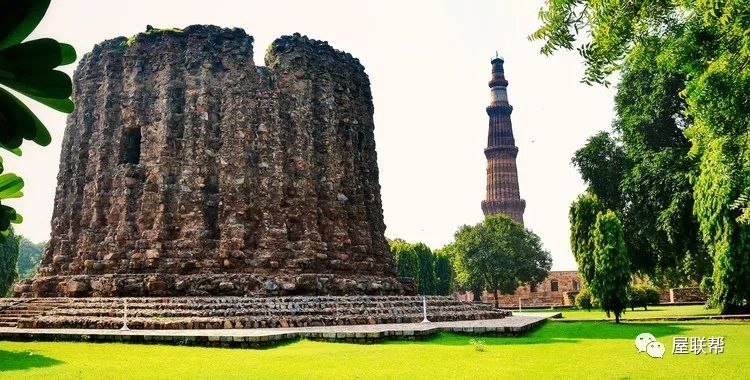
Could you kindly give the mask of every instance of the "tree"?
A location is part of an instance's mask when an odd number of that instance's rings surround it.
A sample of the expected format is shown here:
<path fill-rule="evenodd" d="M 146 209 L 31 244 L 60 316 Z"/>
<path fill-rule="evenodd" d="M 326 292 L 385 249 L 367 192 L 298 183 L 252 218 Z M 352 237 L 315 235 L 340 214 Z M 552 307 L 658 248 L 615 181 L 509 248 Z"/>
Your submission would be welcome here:
<path fill-rule="evenodd" d="M 671 62 L 663 57 L 662 49 L 671 43 L 671 37 L 654 37 L 643 40 L 629 52 L 623 63 L 622 73 L 615 100 L 617 116 L 613 127 L 621 137 L 624 150 L 631 164 L 621 184 L 624 207 L 617 212 L 622 218 L 632 269 L 648 275 L 657 283 L 674 286 L 700 282 L 702 277 L 711 272 L 710 259 L 698 232 L 698 223 L 692 212 L 693 202 L 691 179 L 698 174 L 697 160 L 688 156 L 690 142 L 684 135 L 684 129 L 693 123 L 685 113 L 686 103 L 680 92 L 687 78 Z"/>
<path fill-rule="evenodd" d="M 395 239 L 389 241 L 391 251 L 395 258 L 397 263 L 397 272 L 400 277 L 406 277 L 413 278 L 417 286 L 417 290 L 420 294 L 431 295 L 436 294 L 435 289 L 436 278 L 435 277 L 435 262 L 434 255 L 430 248 L 424 243 L 409 243 L 401 239 Z"/>
<path fill-rule="evenodd" d="M 629 165 L 627 158 L 620 144 L 607 132 L 602 131 L 588 139 L 587 143 L 583 147 L 576 151 L 571 161 L 581 174 L 584 181 L 588 184 L 589 192 L 596 195 L 604 206 L 611 209 L 621 208 L 622 204 L 620 185 Z"/>
<path fill-rule="evenodd" d="M 19 250 L 18 247 L 18 241 L 12 230 L 12 228 L 8 229 L 7 236 L 3 236 L 0 240 L 0 297 L 7 295 L 10 291 L 13 284 L 18 279 L 18 275 L 16 268 Z"/>
<path fill-rule="evenodd" d="M 616 323 L 619 323 L 620 316 L 628 304 L 627 290 L 630 280 L 629 262 L 625 245 L 622 226 L 614 212 L 609 210 L 605 213 L 601 213 L 597 215 L 592 237 L 594 247 L 595 273 L 590 285 L 591 292 L 605 311 L 614 313 Z"/>
<path fill-rule="evenodd" d="M 512 293 L 521 283 L 537 283 L 546 278 L 551 267 L 551 255 L 543 249 L 540 238 L 503 214 L 485 217 L 483 223 L 472 226 L 463 226 L 456 232 L 454 246 L 456 255 L 454 263 L 457 272 L 456 279 L 462 284 L 470 286 L 482 281 L 487 289 L 492 291 L 495 297 L 495 306 L 499 308 L 499 293 Z"/>
<path fill-rule="evenodd" d="M 34 243 L 22 236 L 18 235 L 19 249 L 19 253 L 17 265 L 17 272 L 20 279 L 31 278 L 35 276 L 38 267 L 41 261 L 43 254 L 45 243 Z"/>
<path fill-rule="evenodd" d="M 420 294 L 431 295 L 435 295 L 435 265 L 433 253 L 429 247 L 425 244 L 420 242 L 413 245 L 413 248 L 418 258 L 419 268 L 417 279 L 418 290 Z"/>
<path fill-rule="evenodd" d="M 397 273 L 399 277 L 404 277 L 415 278 L 415 282 L 419 268 L 419 264 L 417 256 L 411 245 L 402 239 L 389 240 L 389 246 L 392 254 L 393 254 L 397 264 Z"/>
<path fill-rule="evenodd" d="M 54 70 L 57 66 L 71 64 L 76 58 L 75 50 L 69 44 L 62 44 L 50 38 L 46 38 L 23 42 L 40 22 L 49 6 L 50 0 L 25 0 L 21 1 L 1 1 L 0 9 L 0 147 L 21 156 L 20 144 L 26 139 L 46 147 L 51 141 L 50 134 L 41 121 L 16 96 L 5 90 L 3 86 L 14 90 L 34 100 L 61 112 L 70 113 L 73 109 L 73 104 L 70 98 L 72 91 L 72 83 L 70 77 L 63 72 Z M 23 180 L 13 173 L 0 174 L 0 200 L 22 196 Z M 0 204 L 0 232 L 8 231 L 10 223 L 19 223 L 23 220 L 12 207 Z"/>
<path fill-rule="evenodd" d="M 545 41 L 541 52 L 548 55 L 559 49 L 572 49 L 575 43 L 587 66 L 584 81 L 606 83 L 608 75 L 621 68 L 628 55 L 654 41 L 658 41 L 653 66 L 667 68 L 678 77 L 675 89 L 669 91 L 680 95 L 685 102 L 684 119 L 690 121 L 683 131 L 692 143 L 689 157 L 698 163 L 697 174 L 691 175 L 693 210 L 704 247 L 712 259 L 712 294 L 709 302 L 720 307 L 722 313 L 745 312 L 750 307 L 750 196 L 750 108 L 747 95 L 750 91 L 750 40 L 746 37 L 750 26 L 750 3 L 744 0 L 662 1 L 597 2 L 589 0 L 548 1 L 540 15 L 543 25 L 530 38 Z M 676 202 L 688 203 L 686 197 L 677 197 Z"/>
<path fill-rule="evenodd" d="M 435 256 L 434 260 L 435 266 L 435 294 L 440 295 L 450 295 L 453 287 L 453 267 L 451 262 L 452 248 L 448 246 L 434 252 Z"/>
<path fill-rule="evenodd" d="M 591 309 L 599 306 L 597 301 L 593 297 L 588 287 L 583 287 L 575 297 L 575 305 L 580 309 L 586 309 L 587 311 L 591 311 Z"/>
<path fill-rule="evenodd" d="M 588 193 L 578 197 L 578 199 L 571 204 L 569 213 L 570 229 L 570 237 L 571 249 L 578 265 L 578 270 L 583 280 L 584 285 L 588 284 L 593 280 L 595 273 L 595 268 L 594 245 L 592 236 L 596 221 L 597 215 L 605 209 L 596 195 Z"/>
<path fill-rule="evenodd" d="M 648 305 L 658 305 L 660 301 L 660 293 L 658 289 L 652 285 L 644 284 L 634 285 L 628 287 L 627 292 L 628 304 L 632 311 L 636 307 L 643 307 L 646 311 Z"/>

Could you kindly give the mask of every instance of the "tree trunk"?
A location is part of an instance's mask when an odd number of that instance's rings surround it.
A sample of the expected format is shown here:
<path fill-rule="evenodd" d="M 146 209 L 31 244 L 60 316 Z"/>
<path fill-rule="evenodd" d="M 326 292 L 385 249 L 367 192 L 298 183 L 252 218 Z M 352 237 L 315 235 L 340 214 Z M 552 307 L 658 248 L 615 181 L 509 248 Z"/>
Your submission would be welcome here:
<path fill-rule="evenodd" d="M 619 324 L 620 322 L 620 313 L 615 313 L 615 320 L 616 324 Z"/>
<path fill-rule="evenodd" d="M 479 284 L 475 284 L 473 290 L 473 301 L 477 302 L 481 302 L 482 300 L 481 298 L 482 288 Z"/>
<path fill-rule="evenodd" d="M 495 302 L 495 307 L 498 308 L 499 308 L 499 297 L 498 290 L 499 289 L 495 288 L 493 290 Z"/>

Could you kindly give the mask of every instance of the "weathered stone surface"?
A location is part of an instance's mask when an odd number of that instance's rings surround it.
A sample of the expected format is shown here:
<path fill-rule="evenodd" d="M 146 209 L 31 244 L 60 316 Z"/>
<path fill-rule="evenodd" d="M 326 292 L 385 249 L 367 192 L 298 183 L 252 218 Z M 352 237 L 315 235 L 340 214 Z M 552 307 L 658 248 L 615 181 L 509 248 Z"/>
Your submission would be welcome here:
<path fill-rule="evenodd" d="M 15 286 L 22 296 L 74 296 L 260 294 L 401 294 L 413 292 L 413 283 L 399 281 L 385 238 L 374 137 L 373 108 L 368 78 L 358 60 L 319 41 L 298 35 L 279 37 L 266 52 L 266 68 L 253 65 L 253 38 L 240 29 L 223 29 L 212 26 L 191 26 L 180 32 L 153 32 L 128 40 L 122 37 L 101 43 L 82 58 L 73 79 L 76 109 L 69 117 L 63 143 L 50 240 L 37 279 Z"/>
<path fill-rule="evenodd" d="M 423 298 L 418 296 L 385 296 L 349 295 L 342 296 L 229 297 L 217 296 L 208 297 L 60 298 L 13 299 L 5 309 L 0 302 L 0 319 L 17 327 L 30 328 L 82 328 L 117 329 L 122 325 L 125 301 L 128 306 L 128 325 L 134 329 L 200 329 L 327 326 L 419 322 L 423 320 Z M 461 302 L 446 296 L 426 296 L 428 319 L 434 322 L 444 321 L 500 319 L 512 315 L 509 311 L 495 308 L 491 305 Z"/>

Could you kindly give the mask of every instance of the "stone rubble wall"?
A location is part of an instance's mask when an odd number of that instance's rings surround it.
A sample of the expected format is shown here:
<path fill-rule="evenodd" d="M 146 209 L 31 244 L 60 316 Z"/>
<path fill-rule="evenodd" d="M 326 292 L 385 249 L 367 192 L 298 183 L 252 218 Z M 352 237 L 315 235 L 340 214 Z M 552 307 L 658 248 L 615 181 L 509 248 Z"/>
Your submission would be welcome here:
<path fill-rule="evenodd" d="M 704 302 L 708 299 L 707 295 L 700 291 L 700 289 L 696 287 L 692 287 L 688 288 L 669 288 L 669 302 L 674 303 L 700 302 Z"/>
<path fill-rule="evenodd" d="M 81 328 L 116 329 L 122 327 L 125 301 L 128 308 L 128 325 L 135 329 L 207 329 L 240 328 L 295 327 L 398 323 L 413 323 L 422 321 L 422 297 L 406 296 L 315 296 L 311 297 L 300 296 L 296 297 L 261 298 L 257 297 L 222 297 L 202 298 L 198 297 L 162 298 L 54 298 L 32 299 L 28 306 L 44 310 L 44 314 L 20 320 L 17 326 L 21 328 Z M 449 297 L 427 296 L 428 318 L 434 322 L 443 321 L 497 319 L 512 315 L 508 311 L 497 309 L 490 305 L 463 303 Z"/>
<path fill-rule="evenodd" d="M 358 60 L 321 42 L 297 34 L 276 39 L 267 50 L 264 68 L 253 63 L 253 38 L 240 29 L 224 29 L 213 26 L 191 26 L 181 31 L 153 30 L 130 39 L 122 37 L 103 42 L 82 57 L 74 76 L 75 111 L 69 116 L 63 141 L 52 223 L 52 234 L 36 280 L 18 283 L 13 290 L 16 296 L 104 296 L 186 294 L 385 294 L 414 293 L 413 287 L 396 279 L 396 268 L 385 238 L 374 137 L 373 108 L 369 80 Z"/>

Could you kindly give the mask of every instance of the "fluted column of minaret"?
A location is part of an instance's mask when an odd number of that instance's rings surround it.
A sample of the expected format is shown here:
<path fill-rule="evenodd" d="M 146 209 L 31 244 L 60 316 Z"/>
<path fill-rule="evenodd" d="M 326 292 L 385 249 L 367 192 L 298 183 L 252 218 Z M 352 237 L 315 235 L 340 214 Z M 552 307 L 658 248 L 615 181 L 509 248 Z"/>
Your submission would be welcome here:
<path fill-rule="evenodd" d="M 485 215 L 490 215 L 501 213 L 522 224 L 525 207 L 525 201 L 520 198 L 516 160 L 518 149 L 515 144 L 510 116 L 512 109 L 508 101 L 507 92 L 508 81 L 504 78 L 503 60 L 495 57 L 492 61 L 492 78 L 489 84 L 491 91 L 490 104 L 487 108 L 489 119 L 488 143 L 485 153 L 487 160 L 487 176 L 486 199 L 482 203 L 482 208 Z"/>

